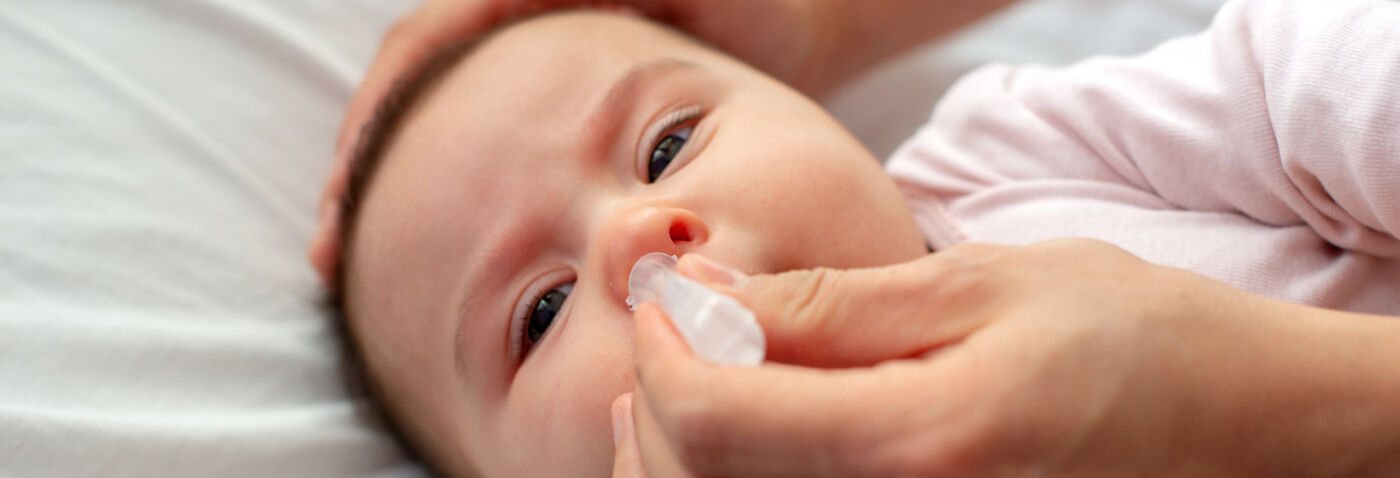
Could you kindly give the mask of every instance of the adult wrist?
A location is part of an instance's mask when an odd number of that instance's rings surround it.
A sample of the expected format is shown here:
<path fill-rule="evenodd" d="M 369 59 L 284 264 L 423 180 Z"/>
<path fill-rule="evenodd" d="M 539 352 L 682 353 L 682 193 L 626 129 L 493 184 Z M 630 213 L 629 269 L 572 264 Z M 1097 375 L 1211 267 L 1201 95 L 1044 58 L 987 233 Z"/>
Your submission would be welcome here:
<path fill-rule="evenodd" d="M 1299 396 L 1316 393 L 1310 414 L 1302 415 L 1304 428 L 1296 435 L 1292 452 L 1309 458 L 1313 476 L 1360 476 L 1389 477 L 1400 476 L 1400 318 L 1346 313 L 1294 306 L 1299 321 L 1307 324 L 1318 336 L 1318 346 L 1311 355 L 1316 365 L 1312 388 L 1291 390 Z"/>
<path fill-rule="evenodd" d="M 1226 327 L 1245 327 L 1244 336 L 1211 376 L 1216 383 L 1200 385 L 1217 393 L 1211 398 L 1222 406 L 1213 418 L 1219 424 L 1214 431 L 1217 452 L 1211 455 L 1224 470 L 1250 476 L 1400 476 L 1400 372 L 1400 323 L 1394 318 L 1345 313 L 1257 298 L 1238 317 L 1222 317 L 1235 322 Z"/>

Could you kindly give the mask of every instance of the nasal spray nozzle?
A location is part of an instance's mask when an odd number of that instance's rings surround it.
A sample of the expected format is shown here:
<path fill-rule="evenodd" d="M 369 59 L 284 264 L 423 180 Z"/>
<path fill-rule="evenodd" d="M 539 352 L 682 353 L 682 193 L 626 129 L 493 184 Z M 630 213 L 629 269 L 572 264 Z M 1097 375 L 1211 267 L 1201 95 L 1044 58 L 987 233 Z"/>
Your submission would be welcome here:
<path fill-rule="evenodd" d="M 643 302 L 657 303 L 669 317 L 695 354 L 712 362 L 724 365 L 757 365 L 763 362 L 766 349 L 765 339 L 753 313 L 734 299 L 712 290 L 675 272 L 677 257 L 653 252 L 643 256 L 634 265 L 630 273 L 628 286 L 629 294 L 627 305 L 633 307 Z"/>

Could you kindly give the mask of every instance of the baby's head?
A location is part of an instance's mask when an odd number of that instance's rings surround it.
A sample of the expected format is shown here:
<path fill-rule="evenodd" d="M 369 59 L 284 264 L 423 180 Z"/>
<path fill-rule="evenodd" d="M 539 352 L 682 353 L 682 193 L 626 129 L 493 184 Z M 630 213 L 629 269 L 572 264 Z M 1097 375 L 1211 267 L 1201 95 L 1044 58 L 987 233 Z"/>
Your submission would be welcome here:
<path fill-rule="evenodd" d="M 754 274 L 799 268 L 872 266 L 908 260 L 925 252 L 922 239 L 896 188 L 869 153 L 814 102 L 749 67 L 670 29 L 630 16 L 576 11 L 539 17 L 508 26 L 460 55 L 398 115 L 370 128 L 346 201 L 340 286 L 350 337 L 365 377 L 387 414 L 423 457 L 450 475 L 525 476 L 608 476 L 611 468 L 610 403 L 632 388 L 631 314 L 625 304 L 627 276 L 635 260 L 649 252 L 700 253 Z"/>

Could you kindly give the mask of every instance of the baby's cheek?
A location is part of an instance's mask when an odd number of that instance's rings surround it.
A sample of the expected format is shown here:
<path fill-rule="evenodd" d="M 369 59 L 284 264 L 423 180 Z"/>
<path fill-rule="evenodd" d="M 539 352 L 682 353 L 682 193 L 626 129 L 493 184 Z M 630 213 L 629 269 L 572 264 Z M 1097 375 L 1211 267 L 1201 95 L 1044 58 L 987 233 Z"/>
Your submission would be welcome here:
<path fill-rule="evenodd" d="M 567 393 L 569 401 L 577 403 L 580 410 L 590 422 L 597 422 L 611 437 L 610 405 L 619 395 L 633 391 L 634 381 L 632 355 L 632 325 L 630 312 L 619 310 L 596 313 L 593 317 L 610 316 L 606 319 L 591 321 L 570 337 L 570 356 L 566 358 L 568 371 L 562 373 L 561 393 Z"/>
<path fill-rule="evenodd" d="M 634 390 L 630 314 L 621 309 L 614 311 L 594 309 L 590 312 L 581 299 L 573 304 L 567 326 L 561 329 L 549 354 L 538 354 L 530 359 L 542 361 L 529 377 L 518 376 L 516 380 L 531 380 L 530 384 L 516 383 L 522 429 L 539 432 L 538 436 L 524 438 L 540 445 L 533 447 L 535 458 L 521 464 L 538 476 L 595 476 L 577 470 L 598 470 L 597 476 L 606 476 L 610 472 L 613 453 L 610 412 L 612 402 L 620 395 Z M 541 470 L 545 462 L 551 470 Z"/>

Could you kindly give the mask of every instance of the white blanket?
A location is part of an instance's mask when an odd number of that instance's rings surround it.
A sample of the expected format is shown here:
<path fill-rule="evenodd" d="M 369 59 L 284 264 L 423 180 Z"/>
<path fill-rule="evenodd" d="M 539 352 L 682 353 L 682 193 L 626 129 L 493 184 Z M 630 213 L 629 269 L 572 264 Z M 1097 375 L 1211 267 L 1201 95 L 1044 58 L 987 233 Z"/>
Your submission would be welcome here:
<path fill-rule="evenodd" d="M 319 301 L 323 293 L 302 257 L 314 221 L 315 203 L 344 105 L 389 22 L 417 4 L 418 0 L 130 0 L 126 1 L 10 0 L 0 11 L 0 238 L 0 476 L 325 476 L 420 476 L 421 470 L 403 458 L 387 437 L 357 415 L 339 380 L 337 338 Z M 958 73 L 987 60 L 1063 62 L 1089 54 L 1137 52 L 1165 37 L 1202 29 L 1220 0 L 1046 0 L 1029 2 L 952 41 L 926 49 L 833 97 L 828 104 L 878 154 L 885 154 L 922 122 L 934 101 Z"/>

